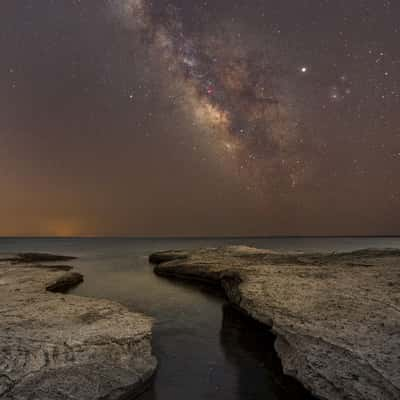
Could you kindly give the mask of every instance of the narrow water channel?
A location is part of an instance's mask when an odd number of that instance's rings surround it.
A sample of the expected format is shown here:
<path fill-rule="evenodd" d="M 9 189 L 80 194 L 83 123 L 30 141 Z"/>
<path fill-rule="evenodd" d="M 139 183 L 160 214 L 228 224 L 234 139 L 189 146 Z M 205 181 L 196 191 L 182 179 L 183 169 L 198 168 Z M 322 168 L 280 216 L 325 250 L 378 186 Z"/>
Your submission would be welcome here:
<path fill-rule="evenodd" d="M 129 249 L 114 249 L 111 253 L 103 248 L 101 253 L 94 257 L 83 257 L 78 261 L 77 268 L 85 274 L 85 282 L 74 290 L 75 294 L 96 297 L 103 297 L 117 301 L 134 310 L 142 312 L 155 318 L 155 324 L 153 334 L 153 350 L 159 362 L 159 367 L 151 388 L 140 397 L 144 400 L 174 400 L 183 399 L 200 400 L 225 399 L 229 400 L 242 399 L 305 399 L 309 397 L 300 387 L 282 375 L 279 362 L 276 357 L 273 348 L 273 338 L 266 329 L 249 320 L 227 305 L 225 299 L 220 295 L 186 283 L 176 282 L 158 277 L 152 271 L 152 267 L 147 260 L 147 253 L 140 251 L 133 255 Z"/>
<path fill-rule="evenodd" d="M 0 250 L 4 252 L 38 251 L 79 256 L 72 264 L 85 275 L 85 282 L 73 290 L 74 294 L 99 298 L 107 298 L 121 303 L 133 310 L 145 313 L 155 319 L 153 335 L 153 350 L 160 364 L 151 389 L 140 397 L 144 400 L 213 400 L 256 400 L 260 399 L 281 400 L 311 399 L 310 395 L 303 390 L 300 385 L 282 374 L 279 361 L 273 349 L 273 337 L 266 328 L 243 316 L 228 305 L 223 297 L 193 285 L 156 277 L 146 257 L 154 251 L 173 248 L 190 248 L 230 244 L 237 242 L 231 239 L 205 240 L 180 240 L 96 239 L 1 239 Z M 318 248 L 347 249 L 366 247 L 400 247 L 400 243 L 374 242 L 359 243 L 342 239 L 340 245 L 336 242 L 320 244 Z M 307 247 L 302 243 L 271 242 L 267 239 L 237 239 L 239 243 L 252 244 L 261 247 L 275 247 L 296 249 Z M 315 239 L 309 239 L 310 243 L 316 244 Z"/>

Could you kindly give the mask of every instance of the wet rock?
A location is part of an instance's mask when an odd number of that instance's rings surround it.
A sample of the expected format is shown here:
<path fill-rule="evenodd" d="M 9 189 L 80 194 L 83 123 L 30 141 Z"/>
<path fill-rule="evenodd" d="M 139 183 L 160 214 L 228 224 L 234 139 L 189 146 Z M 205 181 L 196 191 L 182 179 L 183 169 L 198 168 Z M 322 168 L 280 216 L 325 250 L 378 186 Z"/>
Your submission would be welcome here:
<path fill-rule="evenodd" d="M 55 292 L 64 293 L 68 291 L 70 289 L 82 282 L 83 282 L 83 275 L 77 272 L 68 272 L 59 277 L 52 282 L 46 286 L 46 290 L 51 292 Z"/>
<path fill-rule="evenodd" d="M 74 271 L 66 273 L 56 268 L 33 268 L 29 265 L 17 265 L 1 262 L 0 270 L 0 398 L 7 400 L 23 400 L 27 399 L 44 400 L 93 400 L 98 399 L 116 400 L 126 397 L 133 398 L 144 390 L 149 383 L 156 367 L 156 361 L 151 352 L 151 336 L 152 320 L 142 315 L 131 312 L 124 307 L 114 302 L 48 292 L 64 290 L 81 280 L 82 276 Z"/>
<path fill-rule="evenodd" d="M 281 253 L 239 246 L 226 248 L 196 250 L 187 254 L 186 259 L 173 259 L 155 266 L 155 272 L 160 275 L 182 279 L 208 281 L 221 287 L 230 301 L 248 315 L 271 328 L 276 337 L 275 347 L 281 360 L 285 373 L 296 378 L 315 395 L 322 399 L 391 400 L 400 399 L 400 249 L 369 249 L 345 253 Z"/>
<path fill-rule="evenodd" d="M 16 264 L 31 263 L 56 262 L 61 261 L 69 261 L 77 258 L 72 256 L 67 256 L 57 255 L 45 253 L 20 253 L 15 255 L 14 254 L 3 257 L 5 256 L 0 257 L 0 262 L 11 262 Z"/>
<path fill-rule="evenodd" d="M 189 252 L 182 250 L 172 250 L 170 251 L 164 251 L 155 253 L 149 256 L 149 262 L 155 264 L 178 259 L 184 259 L 188 256 Z"/>

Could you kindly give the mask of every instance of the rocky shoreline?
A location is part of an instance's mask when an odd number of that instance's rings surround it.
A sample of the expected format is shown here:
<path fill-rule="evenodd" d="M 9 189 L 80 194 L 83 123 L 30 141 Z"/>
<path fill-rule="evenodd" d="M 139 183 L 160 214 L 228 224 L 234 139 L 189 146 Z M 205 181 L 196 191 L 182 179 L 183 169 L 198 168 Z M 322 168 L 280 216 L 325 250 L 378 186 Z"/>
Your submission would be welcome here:
<path fill-rule="evenodd" d="M 312 394 L 321 399 L 395 400 L 400 398 L 400 249 L 369 249 L 345 253 L 282 253 L 240 246 L 233 246 L 225 248 L 188 251 L 169 251 L 152 254 L 149 259 L 155 265 L 155 273 L 167 277 L 205 283 L 222 289 L 231 303 L 256 320 L 270 327 L 276 337 L 275 348 L 281 360 L 284 372 L 300 381 Z"/>
<path fill-rule="evenodd" d="M 119 400 L 127 396 L 131 399 L 143 392 L 149 383 L 156 368 L 156 360 L 152 355 L 151 342 L 152 320 L 138 313 L 134 313 L 117 303 L 109 301 L 62 294 L 83 280 L 83 276 L 67 265 L 51 265 L 42 263 L 70 261 L 73 257 L 26 253 L 17 255 L 8 255 L 0 260 L 0 398 L 7 400 L 39 399 L 44 400 Z"/>

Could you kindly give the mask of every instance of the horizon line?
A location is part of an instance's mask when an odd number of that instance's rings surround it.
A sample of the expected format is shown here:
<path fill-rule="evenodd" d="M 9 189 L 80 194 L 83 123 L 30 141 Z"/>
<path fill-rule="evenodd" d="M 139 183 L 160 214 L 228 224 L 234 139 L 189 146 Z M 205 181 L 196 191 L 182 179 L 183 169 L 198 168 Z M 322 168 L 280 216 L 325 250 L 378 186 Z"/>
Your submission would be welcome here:
<path fill-rule="evenodd" d="M 382 234 L 370 235 L 355 234 L 345 235 L 342 234 L 338 235 L 242 235 L 212 235 L 208 236 L 204 235 L 190 235 L 186 236 L 182 235 L 162 236 L 152 236 L 118 235 L 76 235 L 71 236 L 47 235 L 0 235 L 0 239 L 147 239 L 223 239 L 259 239 L 300 238 L 298 239 L 305 238 L 400 238 L 400 234 Z"/>

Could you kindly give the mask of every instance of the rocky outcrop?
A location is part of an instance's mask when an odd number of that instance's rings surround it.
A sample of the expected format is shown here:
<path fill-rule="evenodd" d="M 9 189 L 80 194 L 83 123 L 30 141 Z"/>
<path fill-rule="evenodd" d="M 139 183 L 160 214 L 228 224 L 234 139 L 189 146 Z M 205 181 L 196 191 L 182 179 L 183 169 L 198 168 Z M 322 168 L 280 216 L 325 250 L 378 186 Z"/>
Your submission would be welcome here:
<path fill-rule="evenodd" d="M 4 257 L 4 256 L 0 258 L 0 261 L 6 261 L 11 262 L 15 264 L 32 263 L 54 262 L 65 261 L 69 261 L 77 258 L 72 256 L 67 256 L 57 255 L 45 253 L 20 253 L 15 255 L 14 254 Z"/>
<path fill-rule="evenodd" d="M 369 249 L 346 253 L 282 253 L 239 246 L 220 249 L 202 249 L 187 253 L 177 259 L 173 259 L 174 252 L 153 254 L 151 260 L 169 259 L 154 267 L 157 274 L 169 277 L 207 282 L 222 288 L 229 300 L 247 314 L 270 327 L 276 336 L 275 347 L 282 362 L 284 372 L 296 378 L 317 397 L 323 399 L 395 400 L 400 398 L 400 249 Z"/>
<path fill-rule="evenodd" d="M 164 251 L 155 253 L 150 255 L 148 260 L 152 263 L 160 263 L 179 259 L 183 259 L 187 258 L 189 254 L 187 251 L 181 250 L 172 250 L 168 251 Z"/>
<path fill-rule="evenodd" d="M 106 300 L 100 300 L 59 294 L 82 280 L 82 275 L 75 272 L 65 272 L 65 266 L 39 267 L 18 263 L 18 265 L 2 261 L 0 268 L 0 398 L 6 400 L 23 400 L 27 399 L 44 400 L 112 400 L 121 399 L 129 395 L 130 399 L 141 393 L 146 387 L 156 367 L 156 361 L 151 352 L 151 336 L 152 320 L 142 315 L 131 312 L 119 304 Z"/>
<path fill-rule="evenodd" d="M 50 283 L 46 286 L 46 290 L 51 292 L 58 293 L 64 293 L 75 286 L 82 282 L 83 282 L 83 275 L 77 272 L 67 272 Z"/>

